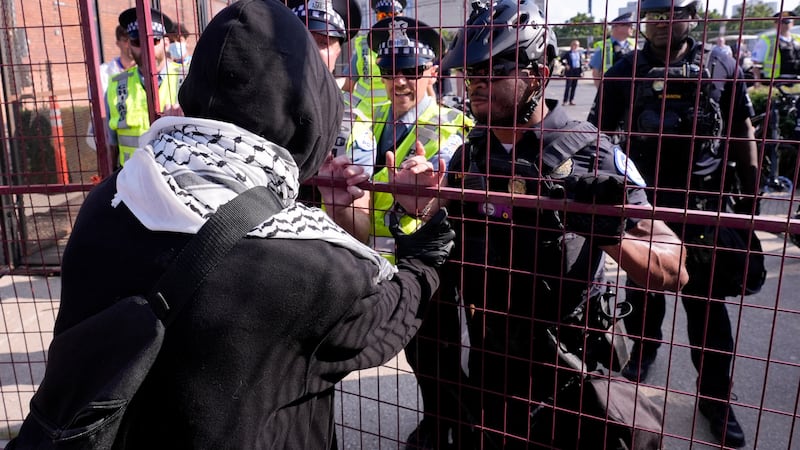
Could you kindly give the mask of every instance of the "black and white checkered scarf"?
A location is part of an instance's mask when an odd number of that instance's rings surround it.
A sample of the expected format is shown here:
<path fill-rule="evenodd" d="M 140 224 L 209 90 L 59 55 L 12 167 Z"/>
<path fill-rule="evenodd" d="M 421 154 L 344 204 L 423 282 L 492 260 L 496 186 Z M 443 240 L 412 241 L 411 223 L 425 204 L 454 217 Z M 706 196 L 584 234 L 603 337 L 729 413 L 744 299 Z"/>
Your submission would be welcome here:
<path fill-rule="evenodd" d="M 237 126 L 220 121 L 183 117 L 164 117 L 153 123 L 149 131 L 140 138 L 140 146 L 126 163 L 117 178 L 117 193 L 112 203 L 115 207 L 122 201 L 141 223 L 150 230 L 189 233 L 196 233 L 217 209 L 251 187 L 266 186 L 284 203 L 284 209 L 251 231 L 248 235 L 263 238 L 292 239 L 319 239 L 347 249 L 358 257 L 373 261 L 376 267 L 375 282 L 392 277 L 396 269 L 371 248 L 359 242 L 332 221 L 323 211 L 295 202 L 300 185 L 297 165 L 287 150 Z"/>

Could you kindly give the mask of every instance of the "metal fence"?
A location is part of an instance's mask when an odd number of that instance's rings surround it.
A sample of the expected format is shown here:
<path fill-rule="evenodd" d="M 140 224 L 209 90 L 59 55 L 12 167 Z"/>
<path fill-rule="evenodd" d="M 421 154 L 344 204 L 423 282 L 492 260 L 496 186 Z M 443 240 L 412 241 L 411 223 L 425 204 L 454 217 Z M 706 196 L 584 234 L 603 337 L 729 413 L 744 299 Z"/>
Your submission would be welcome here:
<path fill-rule="evenodd" d="M 3 400 L 0 412 L 0 440 L 13 437 L 29 409 L 28 403 L 43 375 L 59 301 L 61 256 L 86 193 L 111 173 L 113 162 L 105 134 L 91 131 L 105 129 L 106 106 L 100 84 L 99 63 L 115 57 L 114 30 L 119 12 L 133 6 L 154 5 L 187 27 L 191 50 L 210 19 L 230 2 L 219 0 L 104 1 L 80 0 L 42 1 L 0 0 L 0 74 L 2 78 L 0 124 L 0 196 L 2 251 L 0 286 L 0 390 Z M 792 188 L 763 189 L 760 215 L 736 214 L 719 208 L 707 211 L 670 207 L 634 206 L 593 206 L 514 191 L 500 192 L 449 187 L 435 190 L 435 195 L 451 200 L 523 211 L 541 210 L 572 214 L 602 214 L 663 221 L 686 226 L 723 226 L 755 233 L 760 238 L 768 277 L 759 294 L 698 298 L 708 304 L 723 304 L 730 318 L 733 339 L 732 404 L 746 435 L 746 448 L 800 448 L 800 351 L 795 343 L 800 326 L 800 250 L 790 237 L 800 232 L 796 191 L 800 143 L 788 132 L 774 135 L 765 125 L 768 113 L 782 106 L 783 121 L 797 120 L 796 105 L 790 103 L 791 93 L 780 94 L 774 81 L 752 91 L 761 115 L 754 117 L 759 160 L 763 162 L 768 144 L 780 144 L 780 174 Z M 402 355 L 381 367 L 350 374 L 337 387 L 336 430 L 341 448 L 403 448 L 424 415 L 415 375 Z M 698 406 L 697 374 L 689 354 L 694 346 L 686 336 L 687 316 L 677 293 L 647 289 L 648 293 L 665 293 L 666 302 L 659 353 L 648 378 L 632 384 L 663 411 L 662 427 L 663 448 L 720 448 Z M 470 3 L 444 1 L 410 3 L 408 11 L 452 39 L 469 15 Z M 496 418 L 519 412 L 514 409 L 487 410 L 482 417 L 458 418 L 472 433 L 487 431 L 522 446 L 529 437 L 498 426 Z M 585 120 L 598 91 L 590 72 L 583 72 L 578 82 L 574 106 L 565 107 L 571 120 Z M 492 316 L 507 320 L 520 319 L 513 307 L 494 309 L 499 298 L 511 302 L 510 292 L 485 292 L 483 299 L 494 298 L 492 303 L 465 305 L 468 318 Z M 588 276 L 580 280 L 588 286 L 609 286 L 624 300 L 627 274 L 608 257 L 602 282 Z M 500 272 L 519 273 L 520 268 L 454 259 L 447 265 L 468 276 Z M 733 254 L 719 251 L 717 241 L 693 244 L 710 248 L 712 272 Z M 566 79 L 554 76 L 545 89 L 545 98 L 562 100 Z M 707 25 L 725 20 L 704 15 L 693 33 L 703 42 L 713 39 Z M 538 364 L 503 352 L 492 360 L 513 367 Z M 440 380 L 447 389 L 467 396 L 468 386 L 457 379 Z M 375 192 L 415 193 L 380 183 L 364 185 Z M 458 347 L 461 342 L 425 337 L 421 345 Z M 636 332 L 619 330 L 613 338 L 629 349 Z M 500 392 L 533 410 L 544 401 Z M 361 6 L 365 32 L 375 20 L 366 0 Z M 504 222 L 512 234 L 539 225 L 517 223 L 512 219 Z M 345 48 L 335 75 L 340 76 L 355 49 Z M 561 4 L 542 5 L 547 17 L 561 17 Z M 463 75 L 456 72 L 452 75 L 463 108 Z M 587 421 L 593 414 L 581 406 L 568 411 Z M 756 18 L 729 18 L 729 29 Z M 662 123 L 653 133 L 657 138 L 670 138 Z M 552 20 L 547 24 L 567 30 L 566 20 Z M 480 448 L 493 448 L 497 441 L 480 440 Z M 435 298 L 428 310 L 448 307 Z M 593 24 L 608 33 L 605 19 Z M 604 10 L 609 20 L 616 15 L 609 5 Z M 534 281 L 538 272 L 521 270 Z M 502 368 L 487 365 L 486 375 Z M 554 429 L 552 433 L 572 433 L 576 430 Z M 517 256 L 535 258 L 537 248 L 530 248 L 530 255 Z M 461 228 L 458 238 L 463 246 L 466 239 Z M 601 441 L 584 448 L 604 448 Z M 461 279 L 461 288 L 468 288 L 470 280 Z M 522 317 L 534 326 L 538 318 Z M 657 195 L 671 191 L 649 188 Z M 619 135 L 636 136 L 629 128 Z M 92 283 L 92 273 L 86 273 L 85 282 Z M 741 139 L 727 134 L 722 141 Z M 706 326 L 704 335 L 718 332 Z M 559 283 L 569 277 L 561 272 Z M 632 36 L 641 45 L 642 36 Z M 746 64 L 742 54 L 737 64 Z"/>

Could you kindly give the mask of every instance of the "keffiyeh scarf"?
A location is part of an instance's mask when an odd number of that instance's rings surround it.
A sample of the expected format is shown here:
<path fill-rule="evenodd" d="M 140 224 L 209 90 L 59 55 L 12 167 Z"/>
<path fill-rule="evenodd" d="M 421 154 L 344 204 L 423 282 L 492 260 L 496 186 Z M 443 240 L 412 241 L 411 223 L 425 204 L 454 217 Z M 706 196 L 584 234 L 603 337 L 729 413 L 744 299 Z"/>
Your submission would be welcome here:
<path fill-rule="evenodd" d="M 371 261 L 375 266 L 374 282 L 391 278 L 397 269 L 372 249 L 358 241 L 333 222 L 323 211 L 295 202 L 299 189 L 298 169 L 291 155 L 287 150 L 235 125 L 211 120 L 182 117 L 164 117 L 153 123 L 149 131 L 140 138 L 141 148 L 137 149 L 117 177 L 117 193 L 112 203 L 114 207 L 123 202 L 139 221 L 149 230 L 188 233 L 196 234 L 205 222 L 218 208 L 249 188 L 264 185 L 282 201 L 284 209 L 249 232 L 247 236 L 282 239 L 319 239 L 346 249 L 358 257 Z"/>

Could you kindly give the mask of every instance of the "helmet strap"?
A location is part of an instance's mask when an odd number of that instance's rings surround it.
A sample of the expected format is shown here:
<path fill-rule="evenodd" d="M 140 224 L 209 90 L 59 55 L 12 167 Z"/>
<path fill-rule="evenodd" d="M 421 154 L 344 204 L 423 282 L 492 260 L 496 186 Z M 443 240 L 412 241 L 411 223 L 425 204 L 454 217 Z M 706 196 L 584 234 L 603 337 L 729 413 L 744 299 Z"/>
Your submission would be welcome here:
<path fill-rule="evenodd" d="M 538 88 L 530 84 L 528 88 L 525 92 L 523 98 L 529 98 L 526 102 L 520 105 L 517 114 L 517 125 L 524 125 L 528 123 L 539 105 L 542 99 L 546 82 L 549 78 L 549 69 L 545 67 L 533 65 L 530 69 L 538 79 L 540 84 Z"/>

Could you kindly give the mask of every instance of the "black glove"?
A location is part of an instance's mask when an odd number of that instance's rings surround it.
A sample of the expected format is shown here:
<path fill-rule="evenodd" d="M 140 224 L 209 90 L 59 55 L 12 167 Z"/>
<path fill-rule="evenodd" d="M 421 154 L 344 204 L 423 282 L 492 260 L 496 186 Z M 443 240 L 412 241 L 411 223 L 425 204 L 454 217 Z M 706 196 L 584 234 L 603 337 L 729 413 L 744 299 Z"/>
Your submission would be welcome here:
<path fill-rule="evenodd" d="M 752 215 L 760 215 L 760 203 L 759 199 L 754 199 L 753 196 L 743 196 L 734 198 L 733 208 L 734 212 L 738 214 Z M 755 210 L 753 209 L 755 205 Z"/>
<path fill-rule="evenodd" d="M 454 246 L 455 233 L 447 219 L 447 210 L 443 207 L 426 223 L 414 233 L 409 235 L 405 234 L 400 228 L 397 216 L 394 212 L 390 212 L 390 224 L 389 229 L 395 239 L 396 247 L 396 255 L 398 259 L 405 258 L 416 258 L 433 267 L 439 267 L 444 263 Z"/>
<path fill-rule="evenodd" d="M 567 191 L 573 193 L 573 198 L 576 202 L 603 205 L 624 205 L 626 190 L 623 177 L 608 175 L 584 175 L 571 177 L 565 180 L 564 186 Z M 625 229 L 625 218 L 618 216 L 609 216 L 597 214 L 568 212 L 564 216 L 566 230 L 588 237 L 593 237 L 594 244 L 598 246 L 618 244 Z"/>

